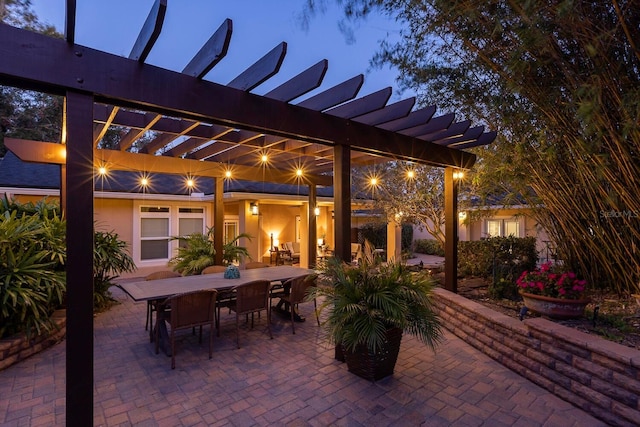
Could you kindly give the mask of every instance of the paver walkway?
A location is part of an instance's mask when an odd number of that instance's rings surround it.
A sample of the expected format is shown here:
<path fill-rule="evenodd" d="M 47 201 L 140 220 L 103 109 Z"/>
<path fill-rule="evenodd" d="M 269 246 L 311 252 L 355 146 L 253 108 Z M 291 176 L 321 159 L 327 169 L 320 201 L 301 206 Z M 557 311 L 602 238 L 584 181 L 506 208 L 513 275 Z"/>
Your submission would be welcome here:
<path fill-rule="evenodd" d="M 214 341 L 214 357 L 209 361 L 206 338 L 201 346 L 188 331 L 180 335 L 175 371 L 170 369 L 170 357 L 155 354 L 144 328 L 146 304 L 133 302 L 117 289 L 114 294 L 121 304 L 95 317 L 95 360 L 94 424 L 108 426 L 241 426 L 264 425 L 307 426 L 414 426 L 599 426 L 604 424 L 514 373 L 450 334 L 435 354 L 412 338 L 404 336 L 394 376 L 372 383 L 349 373 L 345 365 L 333 359 L 334 349 L 326 345 L 314 320 L 312 304 L 301 305 L 300 310 L 309 320 L 296 326 L 296 335 L 292 335 L 289 323 L 274 316 L 274 339 L 270 341 L 264 329 L 264 315 L 253 331 L 243 330 L 240 350 L 235 347 L 234 315 L 223 314 L 222 336 Z M 0 426 L 48 426 L 65 424 L 65 345 L 60 344 L 0 373 Z"/>

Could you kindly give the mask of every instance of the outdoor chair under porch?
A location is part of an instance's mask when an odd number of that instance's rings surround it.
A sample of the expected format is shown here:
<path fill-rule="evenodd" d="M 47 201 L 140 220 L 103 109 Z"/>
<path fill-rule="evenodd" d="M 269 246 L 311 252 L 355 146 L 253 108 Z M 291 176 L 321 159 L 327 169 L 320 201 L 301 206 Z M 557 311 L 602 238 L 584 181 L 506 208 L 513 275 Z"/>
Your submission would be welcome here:
<path fill-rule="evenodd" d="M 235 300 L 231 300 L 230 309 L 236 313 L 236 334 L 237 348 L 240 348 L 239 342 L 240 330 L 240 316 L 244 314 L 247 318 L 248 323 L 248 315 L 251 314 L 251 329 L 253 328 L 254 320 L 254 313 L 259 313 L 264 310 L 267 312 L 266 321 L 270 338 L 273 339 L 271 328 L 271 322 L 269 301 L 270 291 L 270 280 L 255 280 L 238 286 L 234 288 L 235 294 Z"/>
<path fill-rule="evenodd" d="M 194 328 L 200 326 L 199 335 L 199 343 L 202 343 L 202 331 L 204 325 L 209 325 L 209 359 L 212 359 L 213 343 L 213 332 L 216 325 L 216 314 L 215 316 L 217 291 L 215 290 L 202 290 L 172 296 L 160 304 L 160 307 L 167 305 L 171 307 L 171 311 L 163 311 L 159 309 L 156 318 L 156 324 L 155 331 L 156 335 L 155 344 L 155 353 L 159 353 L 160 332 L 161 328 L 160 322 L 168 321 L 171 328 L 170 336 L 171 356 L 171 368 L 175 370 L 175 334 L 177 330 Z"/>
<path fill-rule="evenodd" d="M 279 298 L 285 303 L 289 305 L 289 310 L 291 321 L 292 333 L 295 334 L 295 309 L 298 304 L 306 302 L 305 298 L 308 290 L 311 286 L 314 286 L 315 279 L 315 275 L 308 275 L 287 280 L 283 285 L 284 292 L 277 294 L 271 296 Z M 320 326 L 316 300 L 314 297 L 313 301 L 314 305 L 314 310 L 318 326 Z"/>
<path fill-rule="evenodd" d="M 146 316 L 145 332 L 150 327 L 152 328 L 149 332 L 150 343 L 153 341 L 153 312 L 156 312 L 159 304 L 160 300 L 147 300 L 147 312 Z M 169 270 L 161 270 L 148 274 L 145 278 L 146 281 L 158 280 L 163 279 L 181 277 L 179 273 Z"/>

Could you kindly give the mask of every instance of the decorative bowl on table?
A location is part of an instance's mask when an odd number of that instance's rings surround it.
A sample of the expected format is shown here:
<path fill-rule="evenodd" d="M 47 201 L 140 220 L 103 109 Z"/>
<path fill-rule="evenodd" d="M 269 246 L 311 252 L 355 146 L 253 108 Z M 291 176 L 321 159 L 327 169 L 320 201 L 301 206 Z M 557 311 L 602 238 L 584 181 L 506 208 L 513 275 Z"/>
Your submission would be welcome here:
<path fill-rule="evenodd" d="M 240 278 L 240 272 L 237 266 L 233 265 L 229 265 L 225 270 L 224 274 L 224 278 L 227 279 L 236 279 Z"/>

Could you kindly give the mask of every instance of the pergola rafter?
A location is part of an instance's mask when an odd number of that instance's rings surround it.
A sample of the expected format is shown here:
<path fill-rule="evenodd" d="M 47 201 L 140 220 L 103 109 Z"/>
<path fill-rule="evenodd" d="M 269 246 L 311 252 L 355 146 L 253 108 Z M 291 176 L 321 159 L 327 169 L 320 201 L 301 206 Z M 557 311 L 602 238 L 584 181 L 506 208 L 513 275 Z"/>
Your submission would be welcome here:
<path fill-rule="evenodd" d="M 302 164 L 310 171 L 303 181 L 315 199 L 316 185 L 334 185 L 336 255 L 346 260 L 350 253 L 350 171 L 352 164 L 367 164 L 395 159 L 446 167 L 445 200 L 448 226 L 446 252 L 447 287 L 455 291 L 455 251 L 456 185 L 452 178 L 452 168 L 471 168 L 476 155 L 460 150 L 491 143 L 497 135 L 467 121 L 455 122 L 453 113 L 434 117 L 436 109 L 433 105 L 413 112 L 414 98 L 387 105 L 392 90 L 388 88 L 357 98 L 364 80 L 361 74 L 296 103 L 298 98 L 321 86 L 329 64 L 323 59 L 262 96 L 250 92 L 278 72 L 286 54 L 286 42 L 281 43 L 226 85 L 204 80 L 208 72 L 226 56 L 234 25 L 227 18 L 180 73 L 144 63 L 161 32 L 168 0 L 156 0 L 128 58 L 122 57 L 75 44 L 76 0 L 66 0 L 65 41 L 0 24 L 0 84 L 65 96 L 66 144 L 6 139 L 6 145 L 23 160 L 62 164 L 61 202 L 73 227 L 68 230 L 67 241 L 67 421 L 68 425 L 90 425 L 93 421 L 92 296 L 93 175 L 98 162 L 109 162 L 123 169 L 182 174 L 186 172 L 211 177 L 215 182 L 215 247 L 222 254 L 222 180 L 227 166 L 232 166 L 241 179 L 260 178 L 274 182 L 290 182 L 290 164 Z M 101 149 L 101 140 L 113 125 L 125 130 L 116 149 Z M 269 168 L 256 164 L 261 149 L 269 151 Z M 309 227 L 309 241 L 315 245 L 315 227 Z M 151 132 L 155 135 L 145 143 L 140 140 Z M 308 224 L 316 223 L 311 211 Z"/>

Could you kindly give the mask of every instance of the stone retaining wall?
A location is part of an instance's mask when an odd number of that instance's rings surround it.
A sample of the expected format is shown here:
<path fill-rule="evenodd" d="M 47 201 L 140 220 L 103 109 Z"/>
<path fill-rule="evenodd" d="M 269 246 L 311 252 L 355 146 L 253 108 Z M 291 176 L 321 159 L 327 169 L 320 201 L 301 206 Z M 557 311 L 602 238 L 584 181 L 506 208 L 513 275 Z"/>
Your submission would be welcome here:
<path fill-rule="evenodd" d="M 44 334 L 29 340 L 23 335 L 13 337 L 0 340 L 0 371 L 61 341 L 66 336 L 66 310 L 58 310 L 52 315 L 52 319 L 58 327 L 49 334 Z"/>
<path fill-rule="evenodd" d="M 637 426 L 640 420 L 640 351 L 608 341 L 597 336 L 587 334 L 542 318 L 533 318 L 520 321 L 443 289 L 435 289 L 434 301 L 446 328 L 454 334 L 510 369 L 605 422 L 615 426 Z"/>

